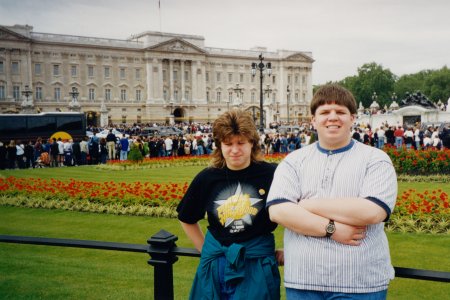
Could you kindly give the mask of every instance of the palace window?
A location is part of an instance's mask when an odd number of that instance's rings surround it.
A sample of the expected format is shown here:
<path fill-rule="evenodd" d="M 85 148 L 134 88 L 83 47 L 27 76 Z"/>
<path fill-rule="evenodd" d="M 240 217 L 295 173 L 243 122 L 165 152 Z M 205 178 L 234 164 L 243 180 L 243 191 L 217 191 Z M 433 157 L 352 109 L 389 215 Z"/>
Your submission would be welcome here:
<path fill-rule="evenodd" d="M 56 101 L 60 101 L 61 99 L 61 89 L 59 87 L 55 87 L 57 88 L 54 88 L 54 98 Z"/>
<path fill-rule="evenodd" d="M 209 72 L 206 72 L 205 75 L 205 81 L 208 82 L 209 82 Z"/>
<path fill-rule="evenodd" d="M 209 91 L 206 91 L 206 100 L 209 104 L 210 100 L 210 95 Z"/>
<path fill-rule="evenodd" d="M 94 66 L 88 66 L 88 77 L 94 77 Z"/>
<path fill-rule="evenodd" d="M 302 84 L 305 84 L 306 82 L 306 77 L 304 74 L 302 77 Z"/>
<path fill-rule="evenodd" d="M 229 92 L 229 98 L 228 99 L 229 103 L 232 103 L 233 101 L 233 92 Z"/>
<path fill-rule="evenodd" d="M 189 101 L 189 91 L 186 90 L 185 93 L 185 100 L 188 101 Z"/>
<path fill-rule="evenodd" d="M 219 90 L 216 95 L 217 104 L 218 103 L 222 102 L 221 101 L 221 93 Z"/>
<path fill-rule="evenodd" d="M 141 69 L 137 69 L 136 68 L 135 73 L 136 80 L 140 80 L 141 78 Z"/>
<path fill-rule="evenodd" d="M 255 92 L 252 92 L 251 95 L 251 103 L 254 103 L 255 101 Z"/>
<path fill-rule="evenodd" d="M 244 82 L 244 74 L 240 74 L 240 81 L 241 83 Z"/>
<path fill-rule="evenodd" d="M 127 101 L 127 91 L 125 89 L 121 89 L 121 101 Z"/>
<path fill-rule="evenodd" d="M 42 100 L 42 87 L 39 87 L 39 86 L 35 88 L 35 96 L 36 100 Z"/>
<path fill-rule="evenodd" d="M 276 84 L 276 77 L 274 74 L 272 77 L 272 83 L 275 84 Z"/>
<path fill-rule="evenodd" d="M 4 72 L 4 62 L 2 61 L 0 61 L 0 74 L 3 74 Z"/>
<path fill-rule="evenodd" d="M 136 90 L 136 96 L 135 94 L 136 98 L 136 101 L 141 101 L 141 90 L 139 89 Z"/>
<path fill-rule="evenodd" d="M 110 67 L 104 67 L 104 77 L 106 78 L 110 78 Z"/>
<path fill-rule="evenodd" d="M 91 88 L 89 90 L 89 99 L 90 101 L 94 101 L 95 99 L 95 89 Z"/>
<path fill-rule="evenodd" d="M 60 74 L 60 65 L 53 65 L 53 76 L 59 76 Z"/>
<path fill-rule="evenodd" d="M 221 73 L 219 72 L 218 71 L 216 75 L 217 79 L 216 77 L 217 80 L 215 81 L 220 82 L 221 80 Z"/>
<path fill-rule="evenodd" d="M 19 62 L 15 61 L 13 61 L 11 65 L 11 70 L 12 74 L 19 74 L 19 70 L 20 70 L 19 66 Z"/>
<path fill-rule="evenodd" d="M 40 63 L 36 63 L 35 66 L 35 75 L 39 76 L 39 74 L 40 76 L 42 72 L 42 68 Z"/>
<path fill-rule="evenodd" d="M 175 90 L 174 93 L 174 97 L 175 101 L 176 101 L 180 100 L 178 98 L 178 90 Z"/>
<path fill-rule="evenodd" d="M 19 100 L 20 100 L 20 87 L 18 86 L 13 86 L 13 97 L 16 101 Z"/>
<path fill-rule="evenodd" d="M 125 68 L 120 68 L 120 79 L 123 80 L 126 78 L 126 72 Z"/>
<path fill-rule="evenodd" d="M 299 78 L 299 76 L 297 75 L 295 75 L 295 84 L 298 84 Z"/>
<path fill-rule="evenodd" d="M 184 80 L 187 81 L 189 80 L 189 73 L 190 72 L 186 71 L 184 73 Z"/>
<path fill-rule="evenodd" d="M 0 85 L 0 100 L 2 100 L 6 99 L 5 87 L 4 85 Z"/>
<path fill-rule="evenodd" d="M 111 89 L 105 89 L 105 100 L 110 101 L 111 99 Z"/>
<path fill-rule="evenodd" d="M 234 74 L 230 73 L 228 75 L 228 82 L 231 82 L 229 83 L 233 82 L 233 75 Z"/>
<path fill-rule="evenodd" d="M 72 77 L 76 77 L 77 75 L 77 66 L 73 65 L 72 67 L 71 65 L 71 75 Z"/>

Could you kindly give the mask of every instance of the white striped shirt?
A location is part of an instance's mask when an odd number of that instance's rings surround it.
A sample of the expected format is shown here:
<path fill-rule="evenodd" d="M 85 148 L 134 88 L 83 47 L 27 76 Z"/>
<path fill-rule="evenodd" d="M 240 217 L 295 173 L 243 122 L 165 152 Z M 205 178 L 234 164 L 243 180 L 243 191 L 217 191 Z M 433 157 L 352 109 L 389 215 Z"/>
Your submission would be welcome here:
<path fill-rule="evenodd" d="M 388 155 L 379 149 L 352 140 L 347 147 L 329 152 L 319 147 L 318 142 L 293 152 L 284 159 L 277 168 L 267 200 L 267 206 L 288 201 L 297 203 L 303 199 L 339 197 L 356 197 L 365 198 L 376 203 L 386 210 L 389 216 L 395 205 L 397 193 L 397 183 L 395 171 Z M 310 290 L 351 293 L 368 293 L 387 289 L 390 280 L 394 278 L 394 270 L 391 264 L 387 238 L 384 232 L 384 222 L 368 226 L 367 233 L 360 246 L 351 246 L 338 243 L 330 238 L 305 236 L 286 229 L 284 236 L 285 264 L 285 287 Z"/>

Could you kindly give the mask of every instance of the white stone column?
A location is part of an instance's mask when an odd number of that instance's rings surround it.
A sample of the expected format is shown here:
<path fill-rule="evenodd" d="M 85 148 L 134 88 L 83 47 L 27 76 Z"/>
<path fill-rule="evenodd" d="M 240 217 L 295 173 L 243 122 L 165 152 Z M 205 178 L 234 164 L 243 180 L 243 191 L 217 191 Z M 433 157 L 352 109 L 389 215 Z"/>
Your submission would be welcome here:
<path fill-rule="evenodd" d="M 12 81 L 11 76 L 12 78 L 11 72 L 12 74 L 11 67 L 11 53 L 12 49 L 7 49 L 5 53 L 6 53 L 6 58 L 4 68 L 5 68 L 6 80 L 6 89 L 5 93 L 6 95 L 6 99 L 13 99 L 13 88 Z"/>
<path fill-rule="evenodd" d="M 173 60 L 171 59 L 169 59 L 169 101 L 174 102 L 174 86 L 173 69 Z"/>
<path fill-rule="evenodd" d="M 163 96 L 164 81 L 163 80 L 163 61 L 164 60 L 160 59 L 158 61 L 157 59 L 158 67 L 158 79 L 157 86 L 159 86 L 159 93 L 157 97 L 162 102 L 164 101 Z M 154 63 L 156 63 L 155 60 L 156 60 L 155 58 Z"/>
<path fill-rule="evenodd" d="M 154 102 L 153 100 L 154 96 L 153 81 L 153 68 L 152 61 L 149 57 L 146 62 L 146 70 L 147 74 L 146 78 L 147 90 L 147 96 L 146 103 L 149 104 Z"/>
<path fill-rule="evenodd" d="M 185 62 L 184 60 L 180 60 L 180 69 L 181 75 L 180 73 L 181 85 L 181 102 L 185 102 L 187 99 L 185 97 L 185 71 L 184 66 Z"/>
<path fill-rule="evenodd" d="M 205 64 L 200 62 L 201 66 L 201 75 L 199 75 L 199 94 L 198 94 L 200 99 L 204 99 L 203 103 L 207 103 L 206 96 L 206 80 L 205 82 L 206 74 L 206 69 Z"/>
<path fill-rule="evenodd" d="M 191 61 L 191 70 L 192 76 L 191 76 L 192 102 L 197 102 L 198 96 L 197 90 L 198 88 L 197 78 L 197 74 L 196 70 L 197 62 Z"/>

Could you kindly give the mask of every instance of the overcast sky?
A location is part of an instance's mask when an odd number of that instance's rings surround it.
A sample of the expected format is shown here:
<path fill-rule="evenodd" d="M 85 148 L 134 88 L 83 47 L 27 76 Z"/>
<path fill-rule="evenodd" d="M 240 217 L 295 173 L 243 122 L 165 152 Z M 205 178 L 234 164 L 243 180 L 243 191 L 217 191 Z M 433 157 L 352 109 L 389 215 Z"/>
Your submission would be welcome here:
<path fill-rule="evenodd" d="M 145 31 L 160 31 L 172 33 L 202 35 L 205 39 L 205 46 L 238 49 L 249 49 L 255 46 L 265 46 L 270 51 L 281 49 L 312 52 L 315 62 L 313 66 L 313 84 L 339 80 L 357 74 L 357 68 L 365 63 L 376 62 L 399 76 L 427 69 L 439 69 L 445 65 L 450 66 L 450 0 L 444 0 L 169 0 L 0 0 L 0 25 L 27 24 L 33 26 L 35 32 L 53 33 L 123 39 Z"/>

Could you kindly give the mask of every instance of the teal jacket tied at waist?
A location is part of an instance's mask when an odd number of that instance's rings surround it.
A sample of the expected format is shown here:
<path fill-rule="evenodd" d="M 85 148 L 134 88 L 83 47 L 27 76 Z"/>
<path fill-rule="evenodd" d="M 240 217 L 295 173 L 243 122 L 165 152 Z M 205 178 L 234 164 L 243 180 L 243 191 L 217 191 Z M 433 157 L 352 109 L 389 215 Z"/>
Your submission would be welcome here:
<path fill-rule="evenodd" d="M 220 289 L 218 269 L 218 257 L 225 256 L 227 263 L 225 270 L 225 282 L 237 284 L 234 300 L 245 299 L 280 299 L 280 275 L 274 253 L 274 238 L 272 233 L 238 244 L 234 243 L 229 246 L 223 246 L 208 232 L 205 238 L 200 261 L 190 294 L 190 299 L 206 299 L 210 300 L 215 299 L 220 299 Z"/>

